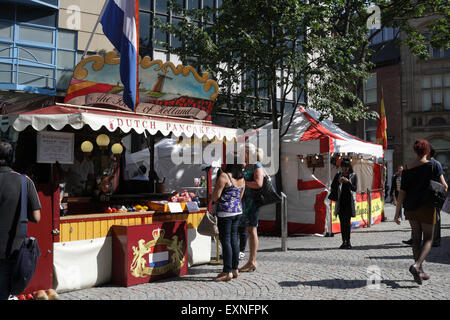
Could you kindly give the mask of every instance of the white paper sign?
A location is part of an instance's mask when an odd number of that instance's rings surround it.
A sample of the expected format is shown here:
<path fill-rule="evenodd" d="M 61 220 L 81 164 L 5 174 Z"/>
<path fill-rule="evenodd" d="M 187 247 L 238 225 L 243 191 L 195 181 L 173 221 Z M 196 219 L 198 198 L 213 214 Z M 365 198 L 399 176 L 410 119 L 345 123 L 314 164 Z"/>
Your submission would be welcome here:
<path fill-rule="evenodd" d="M 74 160 L 74 133 L 60 132 L 42 131 L 37 133 L 37 163 L 54 163 L 57 161 L 61 164 L 73 164 Z"/>
<path fill-rule="evenodd" d="M 179 213 L 183 212 L 183 210 L 180 203 L 176 202 L 169 202 L 168 205 L 169 209 L 171 213 Z"/>

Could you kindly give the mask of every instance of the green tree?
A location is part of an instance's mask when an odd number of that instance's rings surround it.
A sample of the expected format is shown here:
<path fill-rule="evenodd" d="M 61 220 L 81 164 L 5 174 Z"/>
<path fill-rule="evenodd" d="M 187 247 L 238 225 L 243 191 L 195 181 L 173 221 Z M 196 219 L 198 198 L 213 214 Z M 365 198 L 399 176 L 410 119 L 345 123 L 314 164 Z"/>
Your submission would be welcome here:
<path fill-rule="evenodd" d="M 430 40 L 433 46 L 449 46 L 449 1 L 428 0 L 424 1 L 400 1 L 312 0 L 307 1 L 293 0 L 225 0 L 219 9 L 210 8 L 186 10 L 172 0 L 170 6 L 172 11 L 181 13 L 187 18 L 175 25 L 159 24 L 160 28 L 178 37 L 183 45 L 176 48 L 167 47 L 169 52 L 177 54 L 183 62 L 210 74 L 219 81 L 220 92 L 216 105 L 222 105 L 235 112 L 235 126 L 246 129 L 256 125 L 259 119 L 258 112 L 251 114 L 243 110 L 242 106 L 249 105 L 254 111 L 270 110 L 274 129 L 282 128 L 280 138 L 286 133 L 292 119 L 287 124 L 281 122 L 286 111 L 286 98 L 295 91 L 294 105 L 298 105 L 302 96 L 306 93 L 308 106 L 318 110 L 323 117 L 338 117 L 347 121 L 374 118 L 360 99 L 363 80 L 368 77 L 372 64 L 369 59 L 375 52 L 369 46 L 371 40 L 380 30 L 369 35 L 367 21 L 375 16 L 368 6 L 377 5 L 381 12 L 381 27 L 398 27 L 405 33 L 401 43 L 408 45 L 414 53 L 422 58 L 426 57 L 427 38 L 413 24 L 414 19 L 430 15 L 438 17 L 429 27 L 434 32 Z M 276 177 L 277 187 L 282 190 L 281 172 Z"/>

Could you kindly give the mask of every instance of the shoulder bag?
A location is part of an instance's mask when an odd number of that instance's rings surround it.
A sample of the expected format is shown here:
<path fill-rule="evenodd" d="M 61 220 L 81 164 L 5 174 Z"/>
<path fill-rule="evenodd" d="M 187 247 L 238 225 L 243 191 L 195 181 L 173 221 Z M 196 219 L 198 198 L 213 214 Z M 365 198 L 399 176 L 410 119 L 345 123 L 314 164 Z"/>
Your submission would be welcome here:
<path fill-rule="evenodd" d="M 264 175 L 263 186 L 259 189 L 252 189 L 253 200 L 257 208 L 274 203 L 278 203 L 282 201 L 282 197 L 278 193 L 273 185 L 270 177 L 267 173 L 263 167 Z"/>
<path fill-rule="evenodd" d="M 20 217 L 17 228 L 17 237 L 24 239 L 18 251 L 14 252 L 10 257 L 13 263 L 12 266 L 11 279 L 11 294 L 16 295 L 21 294 L 26 288 L 34 275 L 39 257 L 41 253 L 36 239 L 32 237 L 27 237 L 27 225 L 28 221 L 27 216 L 27 183 L 25 175 L 21 175 L 21 200 Z"/>
<path fill-rule="evenodd" d="M 218 236 L 219 232 L 217 222 L 217 217 L 215 213 L 216 204 L 212 204 L 212 214 L 208 211 L 206 211 L 204 216 L 199 224 L 197 228 L 197 232 L 202 235 L 209 236 L 213 237 Z"/>
<path fill-rule="evenodd" d="M 446 195 L 444 187 L 442 184 L 436 181 L 430 179 L 430 183 L 428 189 L 428 197 L 429 203 L 431 202 L 432 206 L 437 209 L 440 210 L 443 206 L 447 196 Z"/>

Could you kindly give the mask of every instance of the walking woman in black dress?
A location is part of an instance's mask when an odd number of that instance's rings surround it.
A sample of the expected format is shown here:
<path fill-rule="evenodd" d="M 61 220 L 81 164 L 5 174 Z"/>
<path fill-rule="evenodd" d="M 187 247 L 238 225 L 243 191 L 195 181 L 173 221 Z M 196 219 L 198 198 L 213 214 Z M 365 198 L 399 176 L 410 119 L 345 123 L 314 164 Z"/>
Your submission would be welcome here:
<path fill-rule="evenodd" d="M 356 216 L 356 202 L 355 193 L 357 189 L 357 175 L 354 173 L 349 159 L 343 159 L 340 165 L 341 171 L 336 174 L 331 185 L 332 192 L 337 193 L 337 200 L 335 206 L 335 215 L 339 216 L 342 238 L 343 242 L 339 249 L 351 249 L 352 247 L 350 242 L 351 226 L 351 218 Z"/>
<path fill-rule="evenodd" d="M 400 224 L 399 215 L 402 205 L 405 211 L 405 216 L 411 225 L 412 233 L 412 243 L 413 255 L 415 263 L 410 266 L 409 270 L 413 276 L 416 283 L 422 284 L 422 280 L 427 280 L 431 277 L 425 273 L 422 266 L 424 261 L 431 249 L 433 237 L 434 226 L 436 222 L 436 210 L 429 201 L 427 192 L 430 182 L 437 173 L 437 168 L 426 158 L 430 151 L 430 146 L 427 140 L 422 139 L 415 142 L 413 149 L 416 154 L 416 160 L 405 167 L 402 176 L 401 185 L 397 202 L 394 220 L 397 224 Z"/>

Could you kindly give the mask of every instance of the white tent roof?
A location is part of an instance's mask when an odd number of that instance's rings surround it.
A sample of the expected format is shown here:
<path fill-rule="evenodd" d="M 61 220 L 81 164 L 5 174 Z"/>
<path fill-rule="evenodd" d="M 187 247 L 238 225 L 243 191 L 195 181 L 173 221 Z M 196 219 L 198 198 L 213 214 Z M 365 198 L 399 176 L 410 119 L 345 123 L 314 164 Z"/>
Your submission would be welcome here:
<path fill-rule="evenodd" d="M 302 150 L 304 154 L 333 152 L 338 153 L 348 153 L 352 152 L 377 157 L 383 157 L 383 146 L 368 142 L 351 135 L 341 129 L 330 120 L 326 120 L 318 121 L 320 114 L 313 109 L 300 107 L 295 108 L 292 122 L 281 141 L 285 143 L 302 143 Z M 280 131 L 280 134 L 284 133 L 293 113 L 289 112 L 283 116 L 283 127 Z M 272 121 L 259 129 L 260 133 L 264 129 L 268 130 L 272 128 Z"/>

